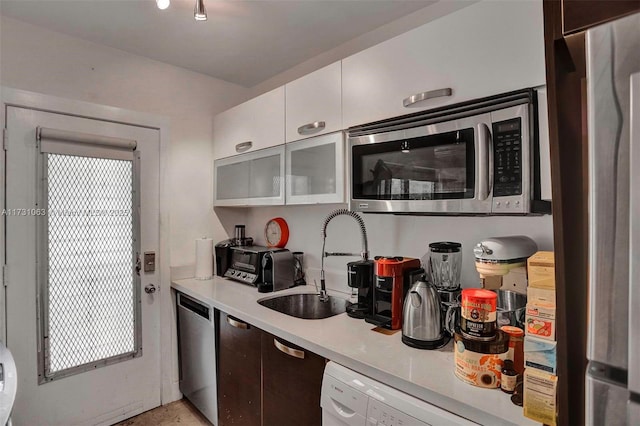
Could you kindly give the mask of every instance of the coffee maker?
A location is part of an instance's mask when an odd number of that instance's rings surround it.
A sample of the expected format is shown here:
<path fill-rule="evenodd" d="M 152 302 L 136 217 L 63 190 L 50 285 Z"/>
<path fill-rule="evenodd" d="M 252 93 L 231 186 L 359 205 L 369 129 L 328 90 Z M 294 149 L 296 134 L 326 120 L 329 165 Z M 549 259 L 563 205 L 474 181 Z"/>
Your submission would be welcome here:
<path fill-rule="evenodd" d="M 262 259 L 262 282 L 258 284 L 258 292 L 264 293 L 267 292 L 273 292 L 286 289 L 294 286 L 294 258 L 293 253 L 286 249 L 282 249 L 265 253 Z"/>
<path fill-rule="evenodd" d="M 375 276 L 374 280 L 372 310 L 365 318 L 366 321 L 381 327 L 393 330 L 401 329 L 402 324 L 402 313 L 405 296 L 413 283 L 425 272 L 420 266 L 420 259 L 404 257 L 387 257 L 377 256 L 375 260 Z"/>
<path fill-rule="evenodd" d="M 361 260 L 347 263 L 348 275 L 348 286 L 357 292 L 357 302 L 350 304 L 347 308 L 347 315 L 354 318 L 362 319 L 371 314 L 373 307 L 373 292 L 374 264 L 374 260 Z"/>

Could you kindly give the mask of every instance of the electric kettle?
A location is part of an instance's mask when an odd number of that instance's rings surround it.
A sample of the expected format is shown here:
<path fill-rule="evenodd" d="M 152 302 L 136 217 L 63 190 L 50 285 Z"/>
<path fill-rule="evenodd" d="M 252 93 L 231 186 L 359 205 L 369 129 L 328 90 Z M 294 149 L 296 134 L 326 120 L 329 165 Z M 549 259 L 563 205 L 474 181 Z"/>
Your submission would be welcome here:
<path fill-rule="evenodd" d="M 404 301 L 402 335 L 402 342 L 409 346 L 421 349 L 438 349 L 446 344 L 441 313 L 441 306 L 440 297 L 436 288 L 434 285 L 422 278 L 414 283 L 410 289 Z"/>

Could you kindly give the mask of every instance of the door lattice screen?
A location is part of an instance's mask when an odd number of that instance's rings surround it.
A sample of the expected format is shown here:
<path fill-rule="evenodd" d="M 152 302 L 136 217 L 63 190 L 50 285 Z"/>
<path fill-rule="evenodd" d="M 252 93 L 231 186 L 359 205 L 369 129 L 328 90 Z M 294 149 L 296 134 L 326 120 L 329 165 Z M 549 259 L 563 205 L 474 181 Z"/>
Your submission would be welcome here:
<path fill-rule="evenodd" d="M 136 222 L 134 218 L 134 169 L 132 161 L 44 153 L 46 218 L 44 247 L 47 251 L 44 260 L 47 264 L 43 285 L 44 295 L 44 380 L 55 378 L 59 372 L 71 373 L 93 368 L 108 360 L 128 358 L 135 355 L 138 345 L 137 321 L 139 308 L 135 267 Z"/>

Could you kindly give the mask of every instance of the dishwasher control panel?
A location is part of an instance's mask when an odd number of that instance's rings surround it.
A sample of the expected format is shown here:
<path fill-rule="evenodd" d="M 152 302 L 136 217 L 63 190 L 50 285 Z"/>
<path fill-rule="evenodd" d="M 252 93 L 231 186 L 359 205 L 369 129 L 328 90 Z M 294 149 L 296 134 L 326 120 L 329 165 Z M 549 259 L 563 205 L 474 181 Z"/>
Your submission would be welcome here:
<path fill-rule="evenodd" d="M 421 421 L 389 406 L 377 400 L 370 398 L 368 406 L 367 421 L 367 426 L 430 426 L 430 424 Z"/>

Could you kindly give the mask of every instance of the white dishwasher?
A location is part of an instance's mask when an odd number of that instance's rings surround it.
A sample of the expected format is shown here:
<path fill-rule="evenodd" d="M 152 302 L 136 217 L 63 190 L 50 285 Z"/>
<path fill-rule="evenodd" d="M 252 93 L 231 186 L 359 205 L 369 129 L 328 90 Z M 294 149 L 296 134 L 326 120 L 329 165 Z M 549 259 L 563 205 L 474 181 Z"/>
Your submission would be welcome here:
<path fill-rule="evenodd" d="M 472 422 L 362 375 L 333 362 L 329 362 L 326 366 L 323 378 L 321 400 L 323 426 L 422 426 L 435 425 L 439 426 L 460 425 L 477 425 Z"/>

